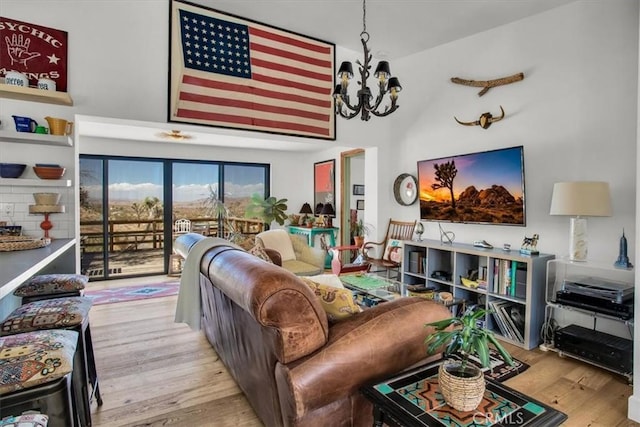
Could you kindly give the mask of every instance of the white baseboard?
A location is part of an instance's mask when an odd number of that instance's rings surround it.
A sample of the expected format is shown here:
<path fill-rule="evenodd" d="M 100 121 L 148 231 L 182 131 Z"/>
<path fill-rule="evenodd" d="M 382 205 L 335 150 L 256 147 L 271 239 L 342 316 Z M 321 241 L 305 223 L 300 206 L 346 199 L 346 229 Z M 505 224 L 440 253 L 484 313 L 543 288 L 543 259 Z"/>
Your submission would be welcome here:
<path fill-rule="evenodd" d="M 629 397 L 628 402 L 628 418 L 633 421 L 640 422 L 640 396 L 636 394 Z"/>

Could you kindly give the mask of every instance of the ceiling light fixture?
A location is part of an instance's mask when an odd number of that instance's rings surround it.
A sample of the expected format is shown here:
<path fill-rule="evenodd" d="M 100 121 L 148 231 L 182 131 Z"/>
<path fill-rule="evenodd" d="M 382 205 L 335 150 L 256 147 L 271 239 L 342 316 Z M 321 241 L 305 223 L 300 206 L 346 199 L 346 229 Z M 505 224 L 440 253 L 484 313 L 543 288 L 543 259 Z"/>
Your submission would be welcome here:
<path fill-rule="evenodd" d="M 355 106 L 350 103 L 347 91 L 349 81 L 353 76 L 352 64 L 347 61 L 342 63 L 337 75 L 340 80 L 340 84 L 336 85 L 334 92 L 336 114 L 349 120 L 361 113 L 361 120 L 369 121 L 371 114 L 380 117 L 387 116 L 398 108 L 397 102 L 398 94 L 402 89 L 398 79 L 391 76 L 389 64 L 387 61 L 380 61 L 377 66 L 374 75 L 378 80 L 378 94 L 374 101 L 371 90 L 367 85 L 367 80 L 370 75 L 370 63 L 372 56 L 367 45 L 370 37 L 366 29 L 366 0 L 363 0 L 363 30 L 360 35 L 364 53 L 364 64 L 357 60 L 361 79 L 358 83 L 360 87 L 357 93 L 358 102 Z M 387 92 L 391 101 L 391 105 L 385 105 L 383 112 L 378 110 Z"/>
<path fill-rule="evenodd" d="M 173 130 L 169 131 L 164 131 L 157 134 L 157 136 L 161 137 L 162 138 L 176 140 L 181 140 L 190 139 L 193 137 L 190 135 L 181 133 L 181 131 L 179 130 Z"/>

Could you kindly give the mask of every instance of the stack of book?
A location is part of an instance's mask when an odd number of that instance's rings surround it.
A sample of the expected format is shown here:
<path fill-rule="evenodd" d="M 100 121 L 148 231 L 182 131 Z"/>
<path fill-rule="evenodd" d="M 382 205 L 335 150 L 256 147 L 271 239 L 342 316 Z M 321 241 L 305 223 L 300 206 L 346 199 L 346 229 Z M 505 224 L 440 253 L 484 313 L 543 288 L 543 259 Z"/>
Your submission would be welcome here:
<path fill-rule="evenodd" d="M 495 259 L 493 267 L 493 287 L 491 291 L 496 294 L 505 295 L 525 299 L 526 295 L 527 269 L 526 263 L 503 259 Z"/>

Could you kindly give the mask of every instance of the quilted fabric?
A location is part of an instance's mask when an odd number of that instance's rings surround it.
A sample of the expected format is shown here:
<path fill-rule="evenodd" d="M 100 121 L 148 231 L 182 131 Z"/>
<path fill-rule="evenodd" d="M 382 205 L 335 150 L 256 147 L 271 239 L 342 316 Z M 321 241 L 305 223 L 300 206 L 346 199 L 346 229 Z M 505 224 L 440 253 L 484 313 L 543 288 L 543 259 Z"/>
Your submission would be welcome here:
<path fill-rule="evenodd" d="M 91 298 L 85 297 L 70 297 L 64 298 L 52 299 L 32 302 L 21 306 L 16 309 L 3 321 L 1 326 L 0 335 L 6 335 L 26 332 L 43 329 L 70 328 L 81 324 L 88 316 L 92 303 Z"/>
<path fill-rule="evenodd" d="M 0 427 L 47 427 L 49 417 L 44 414 L 26 414 L 18 416 L 10 416 L 3 418 L 0 422 Z"/>
<path fill-rule="evenodd" d="M 14 292 L 14 296 L 23 297 L 61 293 L 80 291 L 84 289 L 89 280 L 88 276 L 75 274 L 50 274 L 35 276 L 20 286 Z"/>
<path fill-rule="evenodd" d="M 3 394 L 49 382 L 69 374 L 73 369 L 73 360 L 78 338 L 78 332 L 71 330 L 43 330 L 0 337 L 0 394 Z"/>
<path fill-rule="evenodd" d="M 347 318 L 354 314 L 361 312 L 361 308 L 354 302 L 353 294 L 350 290 L 342 288 L 338 288 L 320 283 L 314 281 L 307 277 L 300 277 L 315 293 L 324 309 L 330 322 L 333 322 Z"/>
<path fill-rule="evenodd" d="M 248 252 L 257 257 L 267 262 L 272 263 L 274 263 L 273 262 L 265 250 L 264 246 L 261 241 L 258 241 L 252 248 L 248 250 Z"/>

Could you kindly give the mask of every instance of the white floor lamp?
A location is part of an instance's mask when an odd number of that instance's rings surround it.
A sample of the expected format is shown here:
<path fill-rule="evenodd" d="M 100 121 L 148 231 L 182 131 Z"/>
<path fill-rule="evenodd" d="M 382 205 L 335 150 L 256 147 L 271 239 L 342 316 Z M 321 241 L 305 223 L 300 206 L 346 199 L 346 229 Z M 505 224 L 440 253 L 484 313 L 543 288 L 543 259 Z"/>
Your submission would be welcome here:
<path fill-rule="evenodd" d="M 585 217 L 594 216 L 612 216 L 612 211 L 609 184 L 605 182 L 582 181 L 578 182 L 560 182 L 554 184 L 550 211 L 550 215 L 563 215 L 572 216 L 571 221 L 569 248 L 569 257 L 571 261 L 586 261 L 588 252 L 587 221 Z"/>

